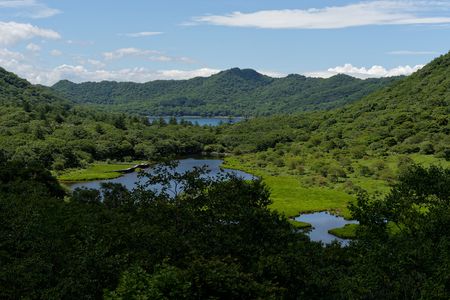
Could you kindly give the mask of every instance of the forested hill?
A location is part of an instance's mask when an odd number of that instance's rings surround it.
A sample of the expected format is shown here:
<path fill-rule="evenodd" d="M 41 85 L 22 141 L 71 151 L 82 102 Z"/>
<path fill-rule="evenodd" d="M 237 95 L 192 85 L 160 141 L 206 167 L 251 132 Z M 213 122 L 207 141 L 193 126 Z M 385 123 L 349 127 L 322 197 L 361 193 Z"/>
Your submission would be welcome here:
<path fill-rule="evenodd" d="M 436 154 L 450 159 L 450 53 L 437 58 L 420 70 L 409 76 L 354 103 L 341 108 L 325 112 L 313 112 L 290 116 L 283 116 L 267 118 L 257 118 L 243 124 L 238 124 L 231 128 L 224 135 L 223 139 L 240 148 L 241 152 L 249 152 L 274 146 L 279 142 L 287 141 L 300 143 L 303 149 L 311 149 L 315 154 L 319 151 L 324 153 L 337 152 L 350 156 L 354 155 L 362 157 L 368 153 L 376 153 L 384 155 L 388 153 L 399 153 L 406 154 L 420 152 L 424 154 Z"/>
<path fill-rule="evenodd" d="M 34 86 L 24 79 L 20 78 L 16 75 L 0 67 L 0 105 L 21 105 L 30 109 L 30 106 L 37 105 L 42 107 L 49 104 L 53 104 L 57 103 L 62 104 L 67 104 L 70 102 L 65 100 L 61 97 L 57 96 L 55 92 L 48 88 L 43 86 Z"/>
<path fill-rule="evenodd" d="M 85 166 L 95 160 L 121 160 L 154 159 L 162 155 L 184 155 L 201 152 L 204 144 L 212 143 L 214 136 L 209 130 L 196 126 L 172 126 L 164 124 L 150 126 L 147 119 L 127 116 L 123 114 L 98 112 L 92 109 L 78 106 L 56 95 L 54 91 L 47 87 L 33 85 L 12 73 L 0 68 L 0 161 L 4 159 L 22 163 L 37 162 L 47 168 L 58 171 L 68 168 L 76 168 Z"/>
<path fill-rule="evenodd" d="M 154 115 L 199 115 L 244 116 L 269 115 L 314 110 L 332 109 L 356 101 L 369 94 L 398 80 L 399 77 L 363 80 L 344 75 L 337 75 L 327 79 L 319 78 L 311 78 L 299 75 L 290 75 L 284 78 L 272 78 L 261 74 L 251 69 L 243 69 L 233 68 L 205 78 L 198 77 L 189 80 L 171 81 L 158 80 L 145 83 L 121 82 L 104 81 L 99 83 L 89 82 L 78 84 L 65 80 L 56 83 L 52 88 L 72 101 L 79 103 L 87 103 L 104 105 L 113 110 Z"/>

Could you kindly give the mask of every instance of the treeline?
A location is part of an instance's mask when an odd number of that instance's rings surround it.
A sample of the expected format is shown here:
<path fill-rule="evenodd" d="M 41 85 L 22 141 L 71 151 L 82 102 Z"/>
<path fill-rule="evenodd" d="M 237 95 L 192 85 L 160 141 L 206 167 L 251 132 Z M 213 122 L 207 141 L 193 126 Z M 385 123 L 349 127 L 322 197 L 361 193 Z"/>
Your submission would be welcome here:
<path fill-rule="evenodd" d="M 450 237 L 448 229 L 450 225 L 450 173 L 448 169 L 414 167 L 408 170 L 385 198 L 375 199 L 362 194 L 351 210 L 361 224 L 358 234 L 358 240 L 343 248 L 336 244 L 326 246 L 310 241 L 304 234 L 293 228 L 285 217 L 267 207 L 270 203 L 270 194 L 260 181 L 247 182 L 234 177 L 206 178 L 202 169 L 172 176 L 163 169 L 153 177 L 147 177 L 148 183 L 166 186 L 172 178 L 184 184 L 184 193 L 171 194 L 167 188 L 160 192 L 151 192 L 145 184 L 129 191 L 119 184 L 103 184 L 102 191 L 78 190 L 67 197 L 50 174 L 35 163 L 7 162 L 2 158 L 0 164 L 0 299 L 282 299 L 447 299 L 450 292 Z"/>
<path fill-rule="evenodd" d="M 323 110 L 335 108 L 356 101 L 369 94 L 398 80 L 399 77 L 361 80 L 345 75 L 337 75 L 328 79 L 310 78 L 299 75 L 290 75 L 284 78 L 273 78 L 260 74 L 253 70 L 235 68 L 217 74 L 207 78 L 197 78 L 179 81 L 155 81 L 143 83 L 122 82 L 124 83 L 103 81 L 98 83 L 92 82 L 77 84 L 67 81 L 60 81 L 51 88 L 76 103 L 93 104 L 105 110 L 152 115 L 166 115 L 239 116 L 259 116 L 315 110 Z"/>

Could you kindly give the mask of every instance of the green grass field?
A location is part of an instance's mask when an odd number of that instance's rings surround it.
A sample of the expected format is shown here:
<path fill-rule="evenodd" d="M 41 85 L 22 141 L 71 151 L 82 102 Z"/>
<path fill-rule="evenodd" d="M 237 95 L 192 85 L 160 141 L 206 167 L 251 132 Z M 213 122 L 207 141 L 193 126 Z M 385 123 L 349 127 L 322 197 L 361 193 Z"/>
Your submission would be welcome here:
<path fill-rule="evenodd" d="M 328 230 L 329 233 L 340 238 L 345 239 L 352 239 L 356 238 L 356 231 L 359 225 L 357 224 L 346 224 L 345 226 L 340 228 L 336 228 Z"/>
<path fill-rule="evenodd" d="M 259 177 L 266 183 L 270 190 L 273 203 L 271 207 L 276 210 L 283 213 L 288 217 L 293 217 L 303 213 L 323 211 L 329 211 L 333 213 L 344 217 L 350 219 L 351 215 L 348 209 L 348 204 L 355 200 L 355 196 L 347 193 L 343 190 L 342 185 L 338 183 L 331 187 L 303 186 L 301 180 L 301 176 L 292 174 L 285 168 L 280 168 L 272 166 L 263 167 L 256 167 L 252 155 L 238 157 L 234 156 L 225 158 L 223 166 L 227 168 L 241 170 Z M 355 173 L 348 178 L 356 185 L 362 188 L 371 194 L 383 195 L 389 192 L 390 188 L 386 181 L 368 176 L 360 176 Z M 414 154 L 409 156 L 414 162 L 425 166 L 436 165 L 443 167 L 450 167 L 450 162 L 428 155 Z M 341 228 L 337 228 L 330 230 L 330 234 L 343 238 L 355 238 L 357 225 L 352 224 Z M 398 172 L 397 166 L 400 156 L 398 155 L 393 155 L 382 159 L 387 166 L 394 172 Z M 381 160 L 380 158 L 365 158 L 354 162 L 355 168 L 358 164 L 363 165 L 372 166 L 375 162 Z M 293 225 L 300 228 L 308 227 L 310 224 L 291 221 Z"/>
<path fill-rule="evenodd" d="M 289 221 L 294 227 L 299 229 L 310 228 L 312 225 L 308 223 L 294 220 L 295 219 L 289 219 Z"/>
<path fill-rule="evenodd" d="M 350 217 L 347 207 L 348 203 L 355 198 L 341 191 L 319 187 L 302 187 L 299 178 L 295 176 L 283 174 L 277 175 L 273 175 L 266 171 L 260 168 L 255 168 L 249 167 L 240 163 L 239 159 L 235 157 L 227 157 L 224 162 L 223 166 L 232 169 L 238 169 L 250 173 L 263 179 L 270 189 L 273 202 L 272 208 L 283 213 L 289 217 L 297 216 L 301 213 L 324 211 L 331 211 L 339 215 L 346 217 Z"/>
<path fill-rule="evenodd" d="M 96 180 L 111 179 L 119 177 L 124 174 L 115 171 L 128 168 L 133 166 L 137 163 L 117 163 L 113 164 L 99 163 L 89 165 L 86 169 L 72 169 L 58 175 L 57 178 L 60 181 L 72 182 L 79 181 L 87 181 Z"/>

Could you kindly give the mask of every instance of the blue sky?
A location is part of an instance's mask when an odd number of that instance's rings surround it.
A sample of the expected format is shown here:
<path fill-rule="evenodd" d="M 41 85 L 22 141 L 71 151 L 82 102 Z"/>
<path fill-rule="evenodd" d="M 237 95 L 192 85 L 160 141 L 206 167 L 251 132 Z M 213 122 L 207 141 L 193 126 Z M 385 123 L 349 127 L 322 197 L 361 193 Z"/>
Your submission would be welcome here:
<path fill-rule="evenodd" d="M 35 83 L 50 85 L 61 79 L 68 79 L 76 82 L 110 80 L 143 82 L 158 79 L 181 79 L 208 75 L 231 67 L 251 68 L 272 76 L 284 76 L 291 73 L 325 77 L 340 73 L 345 73 L 362 78 L 409 74 L 437 56 L 450 51 L 450 1 L 406 1 L 388 0 L 376 1 L 236 0 L 177 0 L 151 1 L 137 0 L 121 1 L 93 0 L 89 1 L 47 0 L 0 0 L 0 65 Z"/>

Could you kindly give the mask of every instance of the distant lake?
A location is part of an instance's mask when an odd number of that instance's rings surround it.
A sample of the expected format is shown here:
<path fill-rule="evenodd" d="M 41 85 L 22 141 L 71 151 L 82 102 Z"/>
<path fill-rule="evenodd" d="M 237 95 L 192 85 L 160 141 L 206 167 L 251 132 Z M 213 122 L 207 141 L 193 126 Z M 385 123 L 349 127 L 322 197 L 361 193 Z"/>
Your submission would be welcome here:
<path fill-rule="evenodd" d="M 241 121 L 245 119 L 241 117 L 234 117 L 230 118 L 222 117 L 204 117 L 186 116 L 182 116 L 180 117 L 175 117 L 177 121 L 178 125 L 183 120 L 189 122 L 193 124 L 197 124 L 200 126 L 218 126 L 224 124 L 233 124 Z M 149 116 L 149 121 L 152 122 L 156 120 L 157 121 L 161 118 L 163 118 L 167 124 L 171 118 L 170 116 Z"/>
<path fill-rule="evenodd" d="M 343 227 L 347 224 L 357 224 L 358 222 L 354 220 L 346 220 L 342 217 L 333 215 L 327 212 L 316 212 L 318 213 L 303 214 L 296 218 L 295 220 L 312 224 L 312 229 L 307 233 L 312 241 L 320 241 L 326 244 L 328 244 L 335 240 L 341 241 L 344 245 L 348 244 L 349 240 L 339 238 L 327 232 L 331 229 Z"/>
<path fill-rule="evenodd" d="M 221 168 L 222 160 L 214 159 L 199 159 L 189 158 L 187 159 L 182 159 L 178 161 L 179 163 L 175 170 L 176 172 L 181 173 L 192 170 L 196 167 L 206 166 L 210 172 L 208 176 L 214 177 L 224 173 L 227 174 L 233 174 L 246 180 L 251 180 L 255 178 L 253 175 L 240 171 L 236 170 L 224 169 Z M 129 173 L 117 178 L 108 180 L 100 180 L 81 182 L 69 184 L 70 189 L 74 190 L 77 188 L 100 189 L 101 183 L 106 182 L 119 183 L 123 185 L 130 190 L 133 189 L 138 181 L 143 182 L 138 177 L 138 172 L 132 172 L 134 173 Z M 150 167 L 145 171 L 152 172 L 152 168 Z M 152 187 L 157 190 L 161 187 L 159 186 Z M 145 182 L 145 179 L 142 180 Z"/>

